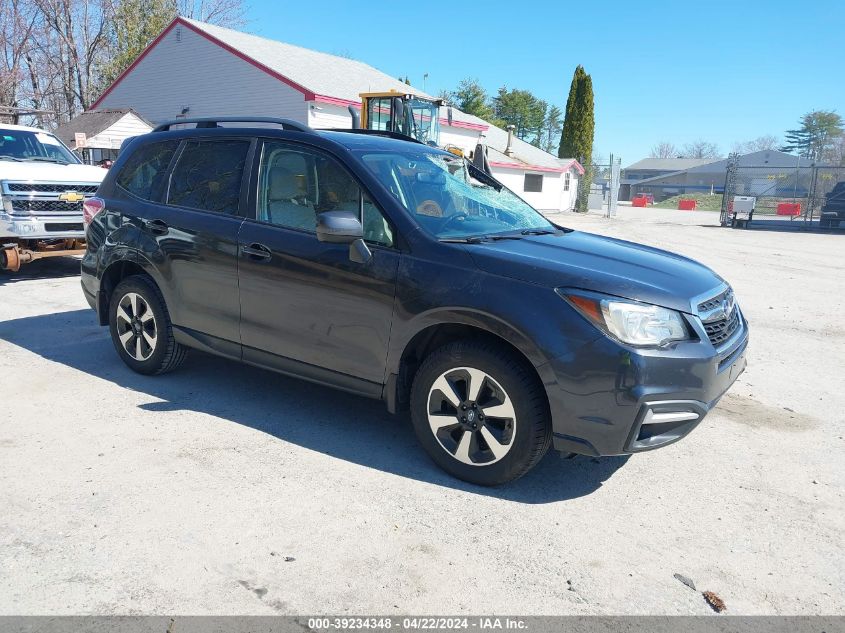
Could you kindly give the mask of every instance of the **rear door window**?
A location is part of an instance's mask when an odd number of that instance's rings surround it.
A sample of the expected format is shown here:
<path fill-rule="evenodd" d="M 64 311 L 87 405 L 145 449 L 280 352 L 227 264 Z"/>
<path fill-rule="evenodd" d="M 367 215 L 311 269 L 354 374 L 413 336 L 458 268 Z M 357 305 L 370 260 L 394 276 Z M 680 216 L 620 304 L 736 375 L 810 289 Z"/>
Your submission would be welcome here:
<path fill-rule="evenodd" d="M 138 197 L 147 200 L 154 200 L 165 180 L 168 166 L 179 144 L 178 140 L 153 143 L 141 147 L 129 157 L 117 177 L 116 182 L 121 188 Z"/>
<path fill-rule="evenodd" d="M 166 204 L 222 213 L 237 213 L 239 204 L 243 172 L 250 146 L 250 140 L 222 140 L 206 141 L 187 141 L 171 175 Z"/>

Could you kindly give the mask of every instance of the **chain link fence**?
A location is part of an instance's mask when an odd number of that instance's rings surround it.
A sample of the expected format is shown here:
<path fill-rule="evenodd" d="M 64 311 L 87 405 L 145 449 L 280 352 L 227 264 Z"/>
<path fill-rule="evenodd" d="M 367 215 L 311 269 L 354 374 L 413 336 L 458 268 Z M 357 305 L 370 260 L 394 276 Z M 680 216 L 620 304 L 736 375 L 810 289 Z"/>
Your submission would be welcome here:
<path fill-rule="evenodd" d="M 594 164 L 590 165 L 585 176 L 590 178 L 588 205 L 589 210 L 602 210 L 607 217 L 615 217 L 619 195 L 621 168 L 621 158 L 616 158 L 611 154 L 608 163 Z"/>
<path fill-rule="evenodd" d="M 845 166 L 799 166 L 789 169 L 766 166 L 739 166 L 736 157 L 732 156 L 728 163 L 721 204 L 720 223 L 724 225 L 733 224 L 734 206 L 737 197 L 754 197 L 754 211 L 747 223 L 776 222 L 793 224 L 795 228 L 835 228 L 839 221 L 829 222 L 827 214 L 821 222 L 822 211 L 835 206 L 835 200 L 830 200 L 831 196 L 838 198 L 841 189 L 845 198 Z"/>

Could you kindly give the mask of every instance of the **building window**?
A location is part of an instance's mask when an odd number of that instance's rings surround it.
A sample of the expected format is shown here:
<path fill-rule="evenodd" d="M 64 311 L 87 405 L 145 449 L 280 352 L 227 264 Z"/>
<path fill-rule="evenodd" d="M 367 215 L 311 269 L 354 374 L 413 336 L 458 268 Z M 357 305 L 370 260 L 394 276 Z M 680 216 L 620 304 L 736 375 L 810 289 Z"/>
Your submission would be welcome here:
<path fill-rule="evenodd" d="M 567 171 L 564 175 L 564 191 L 569 191 L 570 189 L 571 173 Z"/>
<path fill-rule="evenodd" d="M 524 192 L 542 192 L 543 178 L 542 174 L 525 174 L 524 181 Z"/>

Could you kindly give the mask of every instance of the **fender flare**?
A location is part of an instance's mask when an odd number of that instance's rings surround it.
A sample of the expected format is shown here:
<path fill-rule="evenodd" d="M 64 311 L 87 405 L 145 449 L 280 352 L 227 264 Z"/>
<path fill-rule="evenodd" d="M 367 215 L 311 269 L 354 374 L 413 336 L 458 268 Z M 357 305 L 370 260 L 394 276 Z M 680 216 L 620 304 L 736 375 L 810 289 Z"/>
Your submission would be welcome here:
<path fill-rule="evenodd" d="M 544 387 L 555 382 L 554 376 L 550 369 L 549 360 L 535 343 L 518 327 L 491 314 L 475 309 L 451 307 L 453 308 L 438 308 L 419 315 L 401 327 L 401 334 L 392 336 L 389 346 L 382 397 L 391 413 L 398 411 L 400 406 L 400 393 L 407 383 L 401 385 L 400 375 L 403 359 L 410 344 L 416 339 L 428 331 L 441 326 L 467 326 L 489 335 L 501 339 L 514 348 L 528 361 L 536 372 Z"/>

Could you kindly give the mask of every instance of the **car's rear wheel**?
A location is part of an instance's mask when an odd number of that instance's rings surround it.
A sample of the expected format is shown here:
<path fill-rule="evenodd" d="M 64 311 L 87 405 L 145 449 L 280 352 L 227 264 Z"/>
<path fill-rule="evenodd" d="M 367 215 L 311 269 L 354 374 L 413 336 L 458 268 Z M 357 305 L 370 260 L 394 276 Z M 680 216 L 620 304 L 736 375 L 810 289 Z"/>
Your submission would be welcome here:
<path fill-rule="evenodd" d="M 551 424 L 544 390 L 532 369 L 516 355 L 491 343 L 480 341 L 459 341 L 445 346 L 431 353 L 423 362 L 414 378 L 411 397 L 412 419 L 417 437 L 430 457 L 442 468 L 458 478 L 481 485 L 498 485 L 517 478 L 529 471 L 545 454 L 551 442 Z"/>
<path fill-rule="evenodd" d="M 160 374 L 174 370 L 182 363 L 186 354 L 186 348 L 175 341 L 169 315 L 163 298 L 158 288 L 145 276 L 131 276 L 119 283 L 112 294 L 109 306 L 109 319 L 111 336 L 116 350 L 123 361 L 133 370 L 142 374 Z"/>

